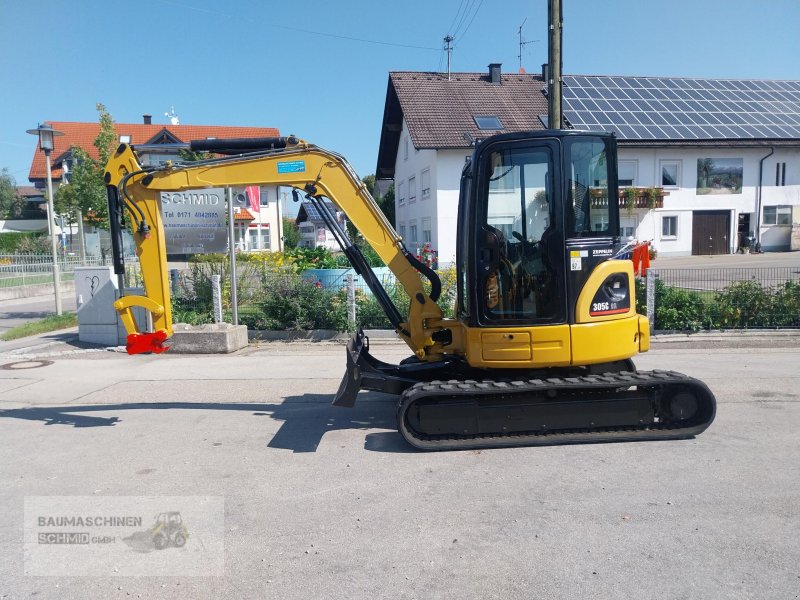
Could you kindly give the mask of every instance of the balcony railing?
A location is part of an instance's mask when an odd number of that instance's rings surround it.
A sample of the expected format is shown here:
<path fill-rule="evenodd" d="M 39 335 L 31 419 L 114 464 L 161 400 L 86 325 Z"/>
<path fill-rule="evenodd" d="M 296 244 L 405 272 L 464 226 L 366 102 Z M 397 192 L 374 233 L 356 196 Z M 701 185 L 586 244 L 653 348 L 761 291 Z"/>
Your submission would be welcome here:
<path fill-rule="evenodd" d="M 663 208 L 664 197 L 670 194 L 661 188 L 624 188 L 619 191 L 619 204 L 620 208 L 633 209 L 650 209 Z M 606 208 L 608 205 L 608 197 L 604 190 L 591 189 L 591 194 L 592 198 L 591 205 L 592 208 Z M 628 204 L 630 200 L 627 189 L 635 189 L 637 194 L 633 198 L 633 206 L 629 208 Z M 656 191 L 651 193 L 651 189 Z"/>

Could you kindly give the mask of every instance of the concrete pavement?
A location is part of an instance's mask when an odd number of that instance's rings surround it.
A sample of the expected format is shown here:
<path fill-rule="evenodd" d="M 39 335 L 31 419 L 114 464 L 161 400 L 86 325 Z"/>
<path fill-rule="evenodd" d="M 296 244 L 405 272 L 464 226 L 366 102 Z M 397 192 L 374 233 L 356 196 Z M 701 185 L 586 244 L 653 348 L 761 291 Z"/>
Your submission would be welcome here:
<path fill-rule="evenodd" d="M 355 409 L 336 409 L 329 404 L 344 369 L 344 349 L 336 344 L 273 343 L 228 356 L 137 356 L 97 351 L 50 357 L 52 364 L 0 371 L 0 597 L 12 598 L 340 598 L 796 598 L 800 589 L 800 517 L 799 350 L 655 350 L 636 359 L 640 369 L 673 368 L 705 380 L 718 397 L 718 416 L 708 431 L 694 440 L 432 453 L 410 452 L 394 429 L 394 398 L 363 392 Z M 222 495 L 225 499 L 225 577 L 54 578 L 22 576 L 21 523 L 25 495 L 93 495 Z M 376 343 L 372 348 L 379 358 L 394 362 L 408 353 L 397 343 Z M 4 355 L 0 367 L 20 359 Z"/>

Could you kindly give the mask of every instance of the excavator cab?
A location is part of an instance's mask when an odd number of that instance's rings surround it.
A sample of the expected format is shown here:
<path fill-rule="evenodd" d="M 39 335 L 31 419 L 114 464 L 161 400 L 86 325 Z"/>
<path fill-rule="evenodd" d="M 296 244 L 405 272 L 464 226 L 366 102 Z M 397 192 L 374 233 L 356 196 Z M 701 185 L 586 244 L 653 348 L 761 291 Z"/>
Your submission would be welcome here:
<path fill-rule="evenodd" d="M 585 282 L 596 265 L 612 257 L 620 245 L 616 172 L 616 149 L 614 136 L 558 131 L 510 134 L 493 137 L 478 146 L 462 174 L 458 237 L 458 316 L 471 327 L 570 324 L 576 323 L 575 305 Z M 630 295 L 625 295 L 623 285 L 609 302 L 608 312 L 625 313 L 630 307 Z"/>

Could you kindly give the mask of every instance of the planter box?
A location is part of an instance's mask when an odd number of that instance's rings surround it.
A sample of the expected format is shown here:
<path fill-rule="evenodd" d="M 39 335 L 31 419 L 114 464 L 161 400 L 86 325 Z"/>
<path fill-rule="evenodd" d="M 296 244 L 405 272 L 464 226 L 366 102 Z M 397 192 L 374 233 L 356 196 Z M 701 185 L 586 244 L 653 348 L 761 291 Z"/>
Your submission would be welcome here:
<path fill-rule="evenodd" d="M 185 324 L 176 324 L 173 328 L 173 335 L 171 339 L 171 352 L 191 354 L 215 354 L 230 353 L 242 349 L 248 345 L 247 327 L 243 325 L 236 326 L 226 323 L 193 326 Z"/>

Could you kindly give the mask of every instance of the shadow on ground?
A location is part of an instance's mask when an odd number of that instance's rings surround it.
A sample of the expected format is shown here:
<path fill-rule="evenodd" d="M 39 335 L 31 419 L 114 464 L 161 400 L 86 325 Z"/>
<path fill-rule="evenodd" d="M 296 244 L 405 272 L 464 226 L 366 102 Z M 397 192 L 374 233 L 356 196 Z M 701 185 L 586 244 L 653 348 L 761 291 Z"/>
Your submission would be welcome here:
<path fill-rule="evenodd" d="M 329 431 L 355 429 L 395 429 L 395 398 L 377 393 L 360 394 L 358 404 L 352 409 L 335 407 L 330 404 L 332 397 L 326 394 L 307 394 L 287 397 L 281 404 L 256 403 L 176 402 L 143 402 L 110 404 L 54 406 L 0 410 L 0 418 L 39 421 L 46 425 L 65 425 L 77 428 L 96 427 L 112 427 L 124 423 L 124 417 L 114 414 L 129 411 L 196 410 L 245 411 L 257 417 L 269 417 L 283 423 L 267 445 L 271 448 L 288 449 L 297 452 L 315 452 L 325 433 Z M 365 449 L 382 452 L 413 452 L 396 430 L 366 434 Z M 90 413 L 111 413 L 111 416 L 102 416 Z"/>

